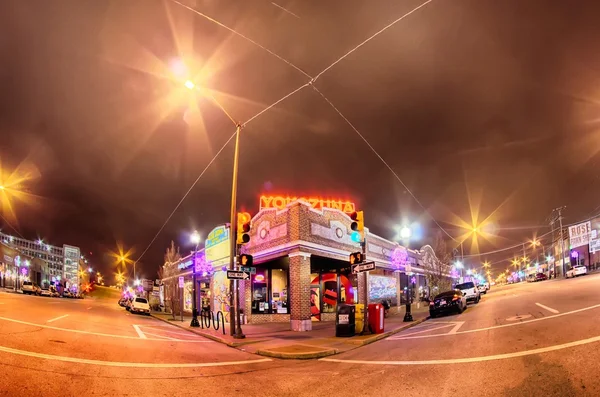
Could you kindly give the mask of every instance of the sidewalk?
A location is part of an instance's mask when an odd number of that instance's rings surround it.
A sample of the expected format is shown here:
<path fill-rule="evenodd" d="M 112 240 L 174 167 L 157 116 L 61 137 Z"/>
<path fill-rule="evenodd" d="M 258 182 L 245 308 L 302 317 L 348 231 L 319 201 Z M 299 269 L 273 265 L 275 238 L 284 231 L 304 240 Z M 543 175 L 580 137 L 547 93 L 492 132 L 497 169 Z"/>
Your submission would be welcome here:
<path fill-rule="evenodd" d="M 335 322 L 312 322 L 313 331 L 301 332 L 291 331 L 289 323 L 245 324 L 243 329 L 246 339 L 235 339 L 229 335 L 229 324 L 225 323 L 225 336 L 221 330 L 194 328 L 190 327 L 191 317 L 185 316 L 182 323 L 179 316 L 174 321 L 171 314 L 161 313 L 152 313 L 152 316 L 175 326 L 206 337 L 210 339 L 244 351 L 265 356 L 287 359 L 310 359 L 328 356 L 351 350 L 380 340 L 425 321 L 429 315 L 427 306 L 418 309 L 414 305 L 411 312 L 415 321 L 408 323 L 403 323 L 404 307 L 399 314 L 391 315 L 385 319 L 385 333 L 350 337 L 335 337 Z"/>

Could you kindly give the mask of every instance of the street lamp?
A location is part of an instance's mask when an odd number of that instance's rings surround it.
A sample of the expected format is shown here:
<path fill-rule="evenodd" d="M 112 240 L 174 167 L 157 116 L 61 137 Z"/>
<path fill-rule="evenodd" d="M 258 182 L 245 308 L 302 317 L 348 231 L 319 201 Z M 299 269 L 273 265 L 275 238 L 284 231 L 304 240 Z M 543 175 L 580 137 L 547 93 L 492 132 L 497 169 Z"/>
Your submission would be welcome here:
<path fill-rule="evenodd" d="M 200 244 L 201 239 L 200 235 L 196 230 L 191 234 L 190 239 L 191 243 L 195 244 L 193 267 L 193 271 L 192 273 L 193 277 L 193 281 L 192 296 L 193 296 L 192 303 L 192 312 L 193 316 L 189 327 L 199 327 L 200 325 L 198 320 L 197 303 L 196 304 L 197 298 L 197 293 L 196 295 L 197 288 L 196 283 L 197 285 L 196 276 L 196 262 L 198 249 L 198 245 Z M 229 237 L 233 239 L 233 236 Z"/>
<path fill-rule="evenodd" d="M 412 235 L 412 229 L 407 226 L 403 226 L 400 231 L 400 235 L 401 239 L 406 240 L 410 239 L 410 238 Z"/>
<path fill-rule="evenodd" d="M 230 256 L 229 269 L 234 271 L 234 260 L 236 256 L 236 242 L 235 238 L 236 218 L 237 211 L 236 207 L 237 193 L 237 185 L 239 162 L 239 147 L 240 135 L 242 124 L 235 122 L 227 112 L 216 100 L 212 95 L 209 95 L 210 99 L 227 115 L 236 126 L 233 165 L 231 199 L 230 224 Z M 245 338 L 241 328 L 241 322 L 239 306 L 239 283 L 231 279 L 230 284 L 231 297 L 230 295 L 230 333 L 234 338 L 239 339 Z M 171 68 L 174 74 L 179 78 L 188 75 L 188 70 L 185 64 L 181 59 L 177 59 L 172 64 Z M 192 80 L 186 79 L 182 85 L 189 90 L 193 90 L 198 87 Z"/>

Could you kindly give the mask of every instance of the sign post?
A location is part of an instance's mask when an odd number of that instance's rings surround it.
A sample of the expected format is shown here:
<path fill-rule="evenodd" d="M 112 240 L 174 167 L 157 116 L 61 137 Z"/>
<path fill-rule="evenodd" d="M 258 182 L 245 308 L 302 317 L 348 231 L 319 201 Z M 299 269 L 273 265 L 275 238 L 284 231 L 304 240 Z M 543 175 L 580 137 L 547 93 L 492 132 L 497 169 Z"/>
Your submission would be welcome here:
<path fill-rule="evenodd" d="M 183 276 L 179 276 L 178 281 L 179 281 L 180 297 L 181 304 L 180 305 L 180 314 L 181 322 L 183 322 L 183 310 L 184 290 L 184 278 Z"/>

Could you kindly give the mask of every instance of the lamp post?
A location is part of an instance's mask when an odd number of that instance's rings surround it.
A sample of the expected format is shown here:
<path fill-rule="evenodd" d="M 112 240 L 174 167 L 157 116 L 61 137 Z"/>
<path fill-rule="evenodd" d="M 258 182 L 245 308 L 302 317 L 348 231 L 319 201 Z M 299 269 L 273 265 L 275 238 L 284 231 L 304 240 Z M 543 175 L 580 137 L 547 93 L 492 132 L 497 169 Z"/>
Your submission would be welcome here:
<path fill-rule="evenodd" d="M 230 225 L 230 258 L 229 269 L 233 271 L 235 266 L 234 259 L 236 255 L 236 217 L 237 183 L 239 155 L 239 142 L 242 125 L 235 122 L 227 112 L 216 100 L 211 94 L 210 98 L 236 125 L 232 183 L 231 200 Z M 239 283 L 235 280 L 230 280 L 230 335 L 237 339 L 245 338 L 241 328 L 241 322 L 239 306 Z M 173 66 L 173 73 L 180 78 L 188 74 L 184 63 L 179 60 Z M 198 86 L 194 81 L 188 79 L 183 81 L 183 86 L 191 91 L 197 90 Z"/>
<path fill-rule="evenodd" d="M 232 183 L 231 203 L 230 222 L 230 258 L 229 269 L 233 271 L 235 266 L 234 262 L 236 255 L 236 241 L 235 236 L 237 235 L 236 226 L 237 228 L 236 215 L 237 185 L 238 173 L 239 151 L 239 143 L 241 128 L 241 124 L 236 124 L 236 131 Z M 230 287 L 231 294 L 230 303 L 230 334 L 236 339 L 241 339 L 245 338 L 241 326 L 241 317 L 239 307 L 239 284 L 237 280 L 230 280 Z"/>
<path fill-rule="evenodd" d="M 196 300 L 197 302 L 197 295 L 196 290 L 197 292 L 196 283 L 197 285 L 196 276 L 196 264 L 198 248 L 201 239 L 199 234 L 196 230 L 191 234 L 190 240 L 195 246 L 193 266 L 193 270 L 192 275 L 193 275 L 192 302 L 192 319 L 189 327 L 199 327 L 200 325 L 198 319 L 198 314 Z"/>

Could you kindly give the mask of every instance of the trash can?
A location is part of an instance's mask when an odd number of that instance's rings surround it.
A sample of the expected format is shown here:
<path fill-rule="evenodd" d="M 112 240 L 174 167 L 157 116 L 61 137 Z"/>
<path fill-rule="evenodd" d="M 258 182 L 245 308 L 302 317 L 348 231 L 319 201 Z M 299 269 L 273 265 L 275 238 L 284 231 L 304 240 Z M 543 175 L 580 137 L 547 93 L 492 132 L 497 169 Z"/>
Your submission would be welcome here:
<path fill-rule="evenodd" d="M 368 304 L 368 315 L 369 327 L 372 333 L 376 334 L 380 334 L 384 332 L 384 309 L 383 305 L 379 303 L 373 304 Z"/>
<path fill-rule="evenodd" d="M 363 330 L 364 324 L 364 308 L 365 310 L 364 304 L 355 304 L 355 331 L 360 334 Z"/>
<path fill-rule="evenodd" d="M 350 304 L 338 304 L 338 307 L 336 315 L 336 337 L 351 337 L 355 335 L 355 306 Z"/>

